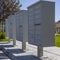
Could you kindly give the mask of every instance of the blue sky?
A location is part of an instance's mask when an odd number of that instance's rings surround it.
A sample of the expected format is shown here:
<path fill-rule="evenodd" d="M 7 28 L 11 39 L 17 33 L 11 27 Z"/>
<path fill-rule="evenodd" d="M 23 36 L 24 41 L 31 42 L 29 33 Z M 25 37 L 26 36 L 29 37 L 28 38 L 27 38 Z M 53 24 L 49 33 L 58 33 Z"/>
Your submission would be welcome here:
<path fill-rule="evenodd" d="M 52 0 L 55 1 L 55 21 L 56 21 L 60 20 L 60 0 Z M 21 9 L 22 9 L 26 10 L 28 6 L 40 0 L 20 0 L 20 2 L 22 5 Z"/>

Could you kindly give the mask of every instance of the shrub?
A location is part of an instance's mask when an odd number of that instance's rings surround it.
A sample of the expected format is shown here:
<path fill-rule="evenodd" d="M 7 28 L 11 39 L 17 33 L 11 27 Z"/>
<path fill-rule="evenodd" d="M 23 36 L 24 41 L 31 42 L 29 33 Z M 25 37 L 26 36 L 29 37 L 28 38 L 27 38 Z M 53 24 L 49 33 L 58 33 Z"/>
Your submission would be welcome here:
<path fill-rule="evenodd" d="M 55 46 L 60 47 L 60 35 L 56 35 L 55 38 Z"/>
<path fill-rule="evenodd" d="M 0 32 L 0 39 L 5 39 L 6 36 L 4 32 Z"/>
<path fill-rule="evenodd" d="M 60 42 L 55 42 L 55 46 L 60 47 Z"/>

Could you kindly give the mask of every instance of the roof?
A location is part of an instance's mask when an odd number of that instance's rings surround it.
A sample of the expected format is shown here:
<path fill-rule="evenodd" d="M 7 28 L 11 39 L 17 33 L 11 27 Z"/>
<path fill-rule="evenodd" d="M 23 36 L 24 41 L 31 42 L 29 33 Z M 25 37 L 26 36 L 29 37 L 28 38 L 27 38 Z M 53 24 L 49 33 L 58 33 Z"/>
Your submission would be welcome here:
<path fill-rule="evenodd" d="M 39 1 L 35 3 L 27 7 L 29 8 L 42 2 L 54 3 L 53 1 Z"/>
<path fill-rule="evenodd" d="M 57 22 L 55 23 L 60 24 L 60 20 Z"/>

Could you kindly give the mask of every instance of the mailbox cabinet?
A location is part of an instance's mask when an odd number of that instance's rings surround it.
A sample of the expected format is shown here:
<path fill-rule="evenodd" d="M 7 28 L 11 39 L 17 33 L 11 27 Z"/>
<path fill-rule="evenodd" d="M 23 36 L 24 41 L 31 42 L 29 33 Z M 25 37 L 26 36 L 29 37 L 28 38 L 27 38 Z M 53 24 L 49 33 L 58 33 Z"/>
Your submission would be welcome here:
<path fill-rule="evenodd" d="M 55 28 L 54 30 L 55 20 L 55 3 L 54 2 L 46 1 L 40 1 L 36 3 L 31 5 L 31 6 L 28 7 L 28 41 L 29 43 L 34 45 L 46 47 L 49 46 L 54 46 L 54 32 Z"/>

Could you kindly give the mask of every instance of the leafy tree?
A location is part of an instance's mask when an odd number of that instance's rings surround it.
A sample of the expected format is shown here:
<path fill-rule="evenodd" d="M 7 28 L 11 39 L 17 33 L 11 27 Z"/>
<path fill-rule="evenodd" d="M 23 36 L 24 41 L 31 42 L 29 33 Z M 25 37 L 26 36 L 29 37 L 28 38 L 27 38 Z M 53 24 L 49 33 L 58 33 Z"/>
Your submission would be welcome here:
<path fill-rule="evenodd" d="M 5 19 L 7 19 L 9 15 L 11 15 L 16 13 L 21 10 L 20 9 L 21 6 L 19 0 L 0 0 L 0 22 L 2 25 L 2 32 L 4 32 Z"/>

